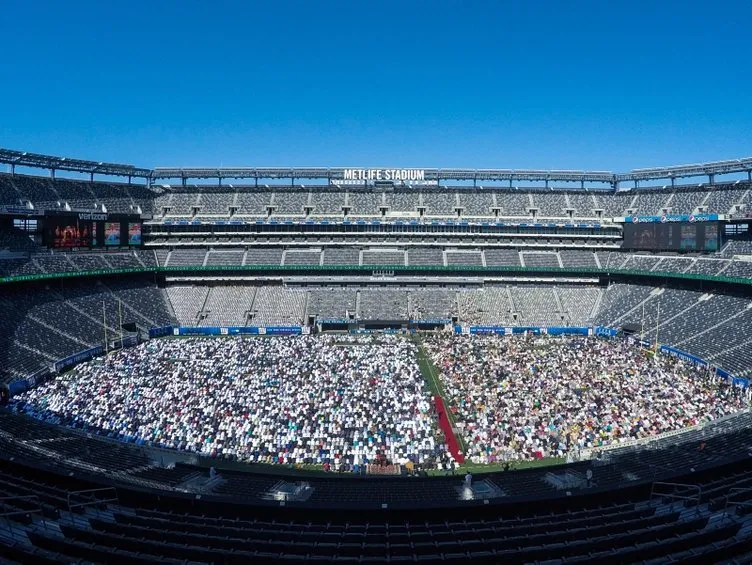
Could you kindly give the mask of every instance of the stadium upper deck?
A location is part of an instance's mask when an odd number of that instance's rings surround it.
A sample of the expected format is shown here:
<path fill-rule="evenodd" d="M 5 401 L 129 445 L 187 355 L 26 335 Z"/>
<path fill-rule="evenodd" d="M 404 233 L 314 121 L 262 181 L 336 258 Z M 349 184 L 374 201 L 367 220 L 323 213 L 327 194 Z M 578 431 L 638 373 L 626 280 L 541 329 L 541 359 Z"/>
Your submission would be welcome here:
<path fill-rule="evenodd" d="M 153 217 L 155 222 L 178 220 L 212 220 L 309 219 L 343 220 L 363 218 L 392 220 L 405 219 L 500 219 L 511 218 L 607 221 L 627 215 L 698 214 L 745 215 L 748 211 L 752 178 L 752 158 L 683 166 L 633 170 L 628 173 L 585 171 L 430 169 L 267 168 L 146 168 L 46 156 L 0 149 L 0 163 L 8 164 L 11 174 L 0 177 L 0 205 L 15 210 L 101 209 L 109 212 L 138 213 Z M 50 178 L 15 174 L 18 167 L 49 170 Z M 57 179 L 58 171 L 89 174 L 89 181 Z M 127 178 L 129 183 L 95 182 L 95 174 Z M 707 182 L 689 185 L 676 184 L 677 180 L 707 176 Z M 662 187 L 643 188 L 639 184 L 663 179 L 668 182 Z M 203 181 L 216 178 L 217 184 L 189 184 L 188 180 Z M 253 180 L 253 184 L 228 184 L 237 179 Z M 142 178 L 143 184 L 131 182 Z"/>
<path fill-rule="evenodd" d="M 375 219 L 388 221 L 442 219 L 446 220 L 547 219 L 563 221 L 580 220 L 606 222 L 627 215 L 649 215 L 709 213 L 736 217 L 748 215 L 751 204 L 750 184 L 746 182 L 709 186 L 679 187 L 672 189 L 643 189 L 614 192 L 569 190 L 452 188 L 409 188 L 279 187 L 208 187 L 199 185 L 174 189 L 152 188 L 143 185 L 56 179 L 29 176 L 0 174 L 0 207 L 7 213 L 32 214 L 52 210 L 98 210 L 113 213 L 141 214 L 156 223 L 185 220 L 213 221 L 228 220 L 340 220 Z"/>

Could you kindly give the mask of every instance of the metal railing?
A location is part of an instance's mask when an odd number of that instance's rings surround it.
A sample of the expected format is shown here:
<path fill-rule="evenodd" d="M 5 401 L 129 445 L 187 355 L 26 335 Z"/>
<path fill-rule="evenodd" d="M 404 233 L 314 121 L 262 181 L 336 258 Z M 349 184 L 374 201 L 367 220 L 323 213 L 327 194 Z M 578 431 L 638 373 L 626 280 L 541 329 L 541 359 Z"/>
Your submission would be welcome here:
<path fill-rule="evenodd" d="M 105 487 L 107 488 L 88 489 L 76 491 L 72 491 L 67 494 L 67 502 L 69 513 L 73 514 L 75 510 L 91 507 L 93 507 L 98 514 L 100 505 L 110 503 L 119 504 L 119 498 L 116 489 L 111 487 Z M 82 501 L 77 501 L 74 497 L 79 497 L 85 499 Z M 97 496 L 98 492 L 104 495 L 101 497 Z M 108 493 L 106 496 L 104 493 Z"/>
<path fill-rule="evenodd" d="M 730 500 L 735 496 L 744 493 L 752 493 L 752 487 L 741 488 L 737 487 L 735 488 L 731 488 L 725 497 L 724 516 L 727 514 L 728 508 L 730 506 L 747 506 L 752 507 L 752 497 L 750 497 L 750 500 L 734 501 Z"/>
<path fill-rule="evenodd" d="M 0 522 L 4 522 L 8 530 L 12 535 L 14 522 L 11 518 L 17 516 L 24 516 L 38 514 L 41 519 L 42 526 L 46 529 L 46 522 L 44 519 L 43 508 L 39 497 L 35 495 L 24 495 L 20 496 L 14 496 L 0 497 Z M 23 509 L 3 510 L 2 508 L 7 506 L 14 501 L 30 501 L 35 503 L 35 507 L 30 509 Z"/>
<path fill-rule="evenodd" d="M 702 497 L 702 486 L 682 483 L 660 482 L 653 482 L 651 486 L 650 500 L 651 504 L 655 498 L 689 501 L 695 501 L 698 507 L 701 503 Z M 674 489 L 674 492 L 659 492 L 661 487 L 670 487 Z M 677 487 L 684 490 L 676 491 Z M 687 492 L 689 490 L 691 494 Z"/>

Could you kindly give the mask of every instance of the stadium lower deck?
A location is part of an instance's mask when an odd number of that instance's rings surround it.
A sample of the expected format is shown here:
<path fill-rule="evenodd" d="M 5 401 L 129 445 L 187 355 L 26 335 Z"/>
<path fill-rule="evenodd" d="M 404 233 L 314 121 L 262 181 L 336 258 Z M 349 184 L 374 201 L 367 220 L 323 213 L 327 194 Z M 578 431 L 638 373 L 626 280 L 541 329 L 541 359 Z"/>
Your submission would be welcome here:
<path fill-rule="evenodd" d="M 749 484 L 752 478 L 748 452 L 751 445 L 748 423 L 727 421 L 651 448 L 612 453 L 608 459 L 549 468 L 473 476 L 470 485 L 461 475 L 430 478 L 389 478 L 241 473 L 220 469 L 217 473 L 186 463 L 163 469 L 143 450 L 121 444 L 103 445 L 101 440 L 0 413 L 2 456 L 0 460 L 0 522 L 0 556 L 13 562 L 126 562 L 202 563 L 263 561 L 328 562 L 543 562 L 750 562 Z"/>

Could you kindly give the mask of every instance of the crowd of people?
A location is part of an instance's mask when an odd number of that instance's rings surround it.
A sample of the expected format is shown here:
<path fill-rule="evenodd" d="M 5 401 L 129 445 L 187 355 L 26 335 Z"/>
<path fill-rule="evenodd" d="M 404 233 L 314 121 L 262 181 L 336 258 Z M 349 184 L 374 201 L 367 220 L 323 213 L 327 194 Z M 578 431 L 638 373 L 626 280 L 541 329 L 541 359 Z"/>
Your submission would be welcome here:
<path fill-rule="evenodd" d="M 88 362 L 13 399 L 15 409 L 42 419 L 132 442 L 248 462 L 320 466 L 326 469 L 358 471 L 368 466 L 453 470 L 457 467 L 439 427 L 432 398 L 418 364 L 418 350 L 413 340 L 395 335 L 163 339 L 156 340 Z M 588 337 L 437 335 L 424 338 L 425 349 L 439 373 L 448 410 L 452 413 L 464 445 L 464 457 L 475 463 L 502 463 L 546 457 L 564 457 L 582 450 L 652 436 L 724 416 L 744 408 L 748 399 L 738 389 L 679 359 L 665 356 L 652 357 L 626 341 Z"/>
<path fill-rule="evenodd" d="M 14 399 L 18 410 L 48 421 L 85 429 L 127 441 L 250 462 L 322 466 L 328 469 L 357 471 L 367 465 L 402 465 L 419 468 L 452 463 L 436 423 L 433 405 L 418 366 L 415 345 L 408 340 L 388 335 L 355 337 L 210 338 L 155 340 L 87 363 Z"/>
<path fill-rule="evenodd" d="M 625 340 L 607 340 L 594 337 L 470 336 L 437 337 L 427 340 L 426 349 L 440 372 L 448 407 L 454 414 L 465 443 L 465 456 L 474 463 L 493 463 L 549 457 L 565 457 L 578 451 L 651 436 L 688 427 L 738 411 L 747 405 L 747 396 L 739 389 L 697 367 L 669 355 L 652 356 Z"/>

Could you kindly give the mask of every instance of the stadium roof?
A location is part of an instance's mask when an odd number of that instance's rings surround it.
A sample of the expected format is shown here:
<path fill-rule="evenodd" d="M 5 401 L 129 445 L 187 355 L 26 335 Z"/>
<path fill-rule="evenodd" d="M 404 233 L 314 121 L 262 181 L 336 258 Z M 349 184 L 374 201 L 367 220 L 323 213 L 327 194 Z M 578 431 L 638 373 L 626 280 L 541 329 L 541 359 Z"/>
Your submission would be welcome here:
<path fill-rule="evenodd" d="M 133 177 L 150 178 L 152 174 L 151 169 L 140 168 L 130 165 L 107 163 L 51 156 L 5 149 L 0 148 L 0 162 L 14 166 L 21 166 L 54 170 L 62 170 L 83 173 Z"/>
<path fill-rule="evenodd" d="M 52 170 L 60 170 L 103 175 L 137 177 L 153 180 L 170 179 L 326 179 L 334 182 L 345 179 L 345 171 L 351 168 L 301 167 L 296 168 L 240 167 L 157 167 L 153 169 L 141 168 L 131 165 L 98 162 L 37 154 L 0 148 L 0 163 L 11 165 Z M 422 169 L 426 181 L 458 180 L 467 181 L 529 181 L 596 182 L 616 185 L 620 182 L 662 179 L 672 179 L 734 173 L 752 174 L 752 157 L 740 159 L 675 166 L 637 169 L 624 173 L 615 173 L 608 171 L 554 170 L 487 169 Z"/>
<path fill-rule="evenodd" d="M 618 180 L 643 180 L 663 178 L 675 178 L 686 177 L 743 172 L 750 172 L 752 169 L 752 158 L 744 158 L 742 159 L 721 161 L 706 163 L 653 168 L 635 169 L 629 173 L 616 175 Z"/>

